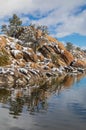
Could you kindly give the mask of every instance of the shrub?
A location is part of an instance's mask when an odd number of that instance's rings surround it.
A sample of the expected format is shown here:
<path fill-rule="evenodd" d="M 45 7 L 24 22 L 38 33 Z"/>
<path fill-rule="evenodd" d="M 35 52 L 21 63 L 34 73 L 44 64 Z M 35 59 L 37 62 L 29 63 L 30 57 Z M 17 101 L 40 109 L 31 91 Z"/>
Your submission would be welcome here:
<path fill-rule="evenodd" d="M 7 50 L 2 49 L 2 51 L 0 51 L 0 66 L 3 66 L 9 64 L 9 56 L 7 52 L 5 51 Z"/>

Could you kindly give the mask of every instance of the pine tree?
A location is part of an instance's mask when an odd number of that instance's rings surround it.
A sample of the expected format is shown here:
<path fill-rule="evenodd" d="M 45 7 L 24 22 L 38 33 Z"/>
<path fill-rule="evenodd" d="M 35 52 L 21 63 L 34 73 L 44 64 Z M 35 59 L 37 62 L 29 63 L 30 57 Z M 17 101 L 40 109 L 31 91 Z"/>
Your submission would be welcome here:
<path fill-rule="evenodd" d="M 2 30 L 0 30 L 9 36 L 16 37 L 16 35 L 20 29 L 20 27 L 22 24 L 22 22 L 19 17 L 15 14 L 13 14 L 12 18 L 9 18 L 9 25 L 8 26 L 6 25 L 2 25 Z"/>
<path fill-rule="evenodd" d="M 5 33 L 3 34 L 7 34 L 8 30 L 7 25 L 6 24 L 2 25 L 1 30 L 1 31 Z"/>
<path fill-rule="evenodd" d="M 73 44 L 71 42 L 67 42 L 66 44 L 66 48 L 68 51 L 72 51 L 74 48 Z"/>
<path fill-rule="evenodd" d="M 15 14 L 13 14 L 13 17 L 9 19 L 9 24 L 10 36 L 15 37 L 16 37 L 17 32 L 18 34 L 19 28 L 21 26 L 22 22 L 19 17 Z"/>
<path fill-rule="evenodd" d="M 49 34 L 48 29 L 48 27 L 46 26 L 41 26 L 43 25 L 39 26 L 38 25 L 37 29 L 42 31 L 42 35 L 46 36 L 44 35 Z"/>

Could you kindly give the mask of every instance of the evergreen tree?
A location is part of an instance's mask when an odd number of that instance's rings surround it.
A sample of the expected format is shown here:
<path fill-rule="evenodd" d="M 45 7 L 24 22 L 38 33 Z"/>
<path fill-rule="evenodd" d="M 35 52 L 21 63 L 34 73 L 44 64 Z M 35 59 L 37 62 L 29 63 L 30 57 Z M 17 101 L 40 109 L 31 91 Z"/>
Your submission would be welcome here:
<path fill-rule="evenodd" d="M 46 26 L 41 26 L 43 25 L 39 26 L 38 25 L 37 29 L 41 30 L 43 35 L 49 34 L 48 29 L 48 27 Z"/>
<path fill-rule="evenodd" d="M 22 22 L 19 17 L 15 14 L 13 14 L 12 18 L 9 19 L 9 25 L 8 26 L 6 25 L 2 25 L 2 32 L 3 32 L 9 36 L 16 37 L 16 35 L 20 29 L 20 27 L 22 24 Z"/>
<path fill-rule="evenodd" d="M 68 51 L 72 51 L 74 48 L 73 44 L 71 42 L 67 42 L 66 44 L 66 48 Z"/>
<path fill-rule="evenodd" d="M 76 47 L 76 50 L 81 51 L 81 48 L 80 47 Z"/>
<path fill-rule="evenodd" d="M 8 29 L 6 24 L 4 24 L 3 26 L 2 24 L 1 31 L 5 33 L 3 34 L 7 34 L 8 33 Z"/>

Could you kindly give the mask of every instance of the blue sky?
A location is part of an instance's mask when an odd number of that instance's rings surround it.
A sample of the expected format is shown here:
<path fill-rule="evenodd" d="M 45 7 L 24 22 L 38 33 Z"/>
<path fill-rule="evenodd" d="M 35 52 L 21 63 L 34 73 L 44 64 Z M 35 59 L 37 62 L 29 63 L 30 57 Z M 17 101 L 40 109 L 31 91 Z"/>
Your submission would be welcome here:
<path fill-rule="evenodd" d="M 82 36 L 78 34 L 73 34 L 66 36 L 62 38 L 59 38 L 57 39 L 65 44 L 68 42 L 70 42 L 74 44 L 76 46 L 78 46 L 82 48 L 82 49 L 86 49 L 86 36 Z"/>
<path fill-rule="evenodd" d="M 77 46 L 79 46 L 83 48 L 86 48 L 86 10 L 86 0 L 52 0 L 54 1 L 48 0 L 1 0 L 0 3 L 1 4 L 0 9 L 0 25 L 5 24 L 3 23 L 7 24 L 8 23 L 8 19 L 15 13 L 22 19 L 24 25 L 28 25 L 31 23 L 33 23 L 41 25 L 47 25 L 49 29 L 51 35 L 64 43 L 69 42 L 71 42 Z"/>

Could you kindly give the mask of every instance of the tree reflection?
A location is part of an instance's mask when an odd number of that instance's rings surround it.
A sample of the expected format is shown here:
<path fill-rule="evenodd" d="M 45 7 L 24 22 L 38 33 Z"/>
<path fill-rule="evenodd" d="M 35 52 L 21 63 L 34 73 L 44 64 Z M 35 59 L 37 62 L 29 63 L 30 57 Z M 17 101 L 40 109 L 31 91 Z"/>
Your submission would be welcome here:
<path fill-rule="evenodd" d="M 10 106 L 9 111 L 10 111 L 9 114 L 13 115 L 14 118 L 16 118 L 21 115 L 24 103 L 21 98 L 16 98 L 16 100 L 14 101 L 10 100 L 9 102 Z"/>
<path fill-rule="evenodd" d="M 30 101 L 29 99 L 28 105 L 28 109 L 31 113 L 34 112 L 39 112 L 43 110 L 46 111 L 47 109 L 47 101 L 45 96 L 45 92 L 43 90 L 39 89 L 35 89 L 31 94 Z"/>
<path fill-rule="evenodd" d="M 10 105 L 9 112 L 10 110 L 9 114 L 13 115 L 14 118 L 18 118 L 18 116 L 20 116 L 23 111 L 25 105 L 27 107 L 26 111 L 28 111 L 31 113 L 29 114 L 34 114 L 36 112 L 46 111 L 47 109 L 47 99 L 45 95 L 45 91 L 41 90 L 42 89 L 37 89 L 37 88 L 32 90 L 31 94 L 30 95 L 26 95 L 27 92 L 29 88 L 27 88 L 26 91 L 22 89 L 16 89 L 18 90 L 14 89 L 14 90 L 11 94 L 9 101 L 9 107 Z"/>
<path fill-rule="evenodd" d="M 15 86 L 15 90 L 13 87 L 11 90 L 9 88 L 8 90 L 4 89 L 0 89 L 0 104 L 3 104 L 0 107 L 4 107 L 5 109 L 9 109 L 9 114 L 13 116 L 13 118 L 18 118 L 22 113 L 27 112 L 30 114 L 42 113 L 47 111 L 48 107 L 48 105 L 47 101 L 49 97 L 53 94 L 55 94 L 59 95 L 61 91 L 67 87 L 67 88 L 73 85 L 75 83 L 73 82 L 78 82 L 78 78 L 79 79 L 84 77 L 80 75 L 79 76 L 67 75 L 65 76 L 63 75 L 59 77 L 50 78 L 43 84 L 39 86 L 39 88 L 32 86 L 33 87 L 29 86 L 24 88 L 16 88 Z"/>

